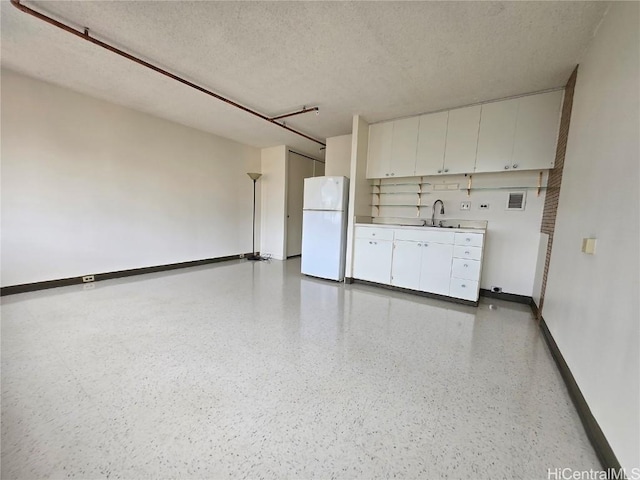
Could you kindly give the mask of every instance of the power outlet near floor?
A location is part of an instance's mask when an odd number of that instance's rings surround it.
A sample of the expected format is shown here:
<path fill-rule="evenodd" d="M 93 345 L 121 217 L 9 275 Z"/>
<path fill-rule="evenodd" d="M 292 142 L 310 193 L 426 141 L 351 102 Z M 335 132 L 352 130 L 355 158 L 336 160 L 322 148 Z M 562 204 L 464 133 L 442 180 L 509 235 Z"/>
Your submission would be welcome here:
<path fill-rule="evenodd" d="M 470 210 L 471 206 L 471 202 L 467 201 L 463 202 L 461 202 L 460 206 L 460 210 Z"/>
<path fill-rule="evenodd" d="M 488 203 L 481 203 L 479 206 L 479 210 L 488 210 L 490 206 L 490 204 Z"/>
<path fill-rule="evenodd" d="M 87 275 L 82 277 L 82 281 L 85 283 L 92 282 L 94 281 L 94 275 Z"/>

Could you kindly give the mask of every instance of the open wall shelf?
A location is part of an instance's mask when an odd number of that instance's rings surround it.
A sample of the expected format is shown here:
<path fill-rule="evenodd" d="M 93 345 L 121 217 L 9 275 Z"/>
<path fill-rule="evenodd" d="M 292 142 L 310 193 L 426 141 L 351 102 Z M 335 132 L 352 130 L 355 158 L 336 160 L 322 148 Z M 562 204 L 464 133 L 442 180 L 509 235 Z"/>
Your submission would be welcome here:
<path fill-rule="evenodd" d="M 370 205 L 373 209 L 372 217 L 380 216 L 380 209 L 389 207 L 394 208 L 402 207 L 407 208 L 415 208 L 415 216 L 420 217 L 421 209 L 433 207 L 423 203 L 425 196 L 440 192 L 441 188 L 435 189 L 440 184 L 427 181 L 427 177 L 410 177 L 397 181 L 387 181 L 387 179 L 376 179 L 371 181 L 371 189 L 372 201 Z M 522 180 L 528 185 L 502 185 L 503 181 L 494 181 L 496 186 L 488 185 L 486 177 L 480 182 L 482 186 L 473 186 L 474 175 L 469 174 L 460 179 L 458 184 L 448 184 L 449 188 L 443 189 L 441 193 L 455 191 L 466 191 L 468 197 L 472 192 L 493 191 L 536 190 L 537 196 L 549 187 L 543 185 L 544 172 L 540 171 L 537 175 L 537 183 L 532 185 L 536 180 L 533 174 Z M 466 182 L 466 188 L 459 188 L 459 183 Z"/>

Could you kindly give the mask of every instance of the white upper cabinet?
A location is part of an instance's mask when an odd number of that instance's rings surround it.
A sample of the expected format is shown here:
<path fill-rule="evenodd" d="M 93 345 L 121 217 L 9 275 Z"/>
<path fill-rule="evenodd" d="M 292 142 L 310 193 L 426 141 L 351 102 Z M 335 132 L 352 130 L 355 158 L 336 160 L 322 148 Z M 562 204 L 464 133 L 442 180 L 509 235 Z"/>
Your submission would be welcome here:
<path fill-rule="evenodd" d="M 523 97 L 519 99 L 515 137 L 511 169 L 549 169 L 554 167 L 560 117 L 564 91 L 557 91 Z"/>
<path fill-rule="evenodd" d="M 413 176 L 415 174 L 416 152 L 418 137 L 419 117 L 412 117 L 399 120 L 393 122 L 392 142 L 391 155 L 390 176 L 401 177 Z"/>
<path fill-rule="evenodd" d="M 511 169 L 519 99 L 510 99 L 512 100 L 500 101 L 481 105 L 481 116 L 475 172 L 494 172 Z"/>
<path fill-rule="evenodd" d="M 366 178 L 384 178 L 389 176 L 391 160 L 392 139 L 393 131 L 393 122 L 386 122 L 369 126 L 369 140 L 367 158 L 367 167 Z"/>
<path fill-rule="evenodd" d="M 434 175 L 442 173 L 444 166 L 444 159 L 447 130 L 447 124 L 449 111 L 432 114 L 423 115 L 419 117 L 419 125 L 415 171 L 415 176 Z"/>
<path fill-rule="evenodd" d="M 451 174 L 468 173 L 473 173 L 476 159 L 476 153 L 478 142 L 478 135 L 480 120 L 481 106 L 477 105 L 470 107 L 462 108 L 449 111 L 445 151 L 444 168 L 443 173 Z"/>
<path fill-rule="evenodd" d="M 564 92 L 560 90 L 500 101 L 371 125 L 369 131 L 369 145 L 367 165 L 367 178 L 381 178 L 507 171 L 516 170 L 549 169 L 554 167 L 556 149 L 562 103 Z"/>

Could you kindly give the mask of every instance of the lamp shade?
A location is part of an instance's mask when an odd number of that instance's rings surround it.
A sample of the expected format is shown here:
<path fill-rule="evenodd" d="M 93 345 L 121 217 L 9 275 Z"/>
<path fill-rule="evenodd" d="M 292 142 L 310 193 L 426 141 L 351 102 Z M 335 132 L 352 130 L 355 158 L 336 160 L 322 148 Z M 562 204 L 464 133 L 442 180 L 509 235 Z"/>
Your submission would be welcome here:
<path fill-rule="evenodd" d="M 258 180 L 262 175 L 261 173 L 247 173 L 248 176 L 254 181 Z"/>

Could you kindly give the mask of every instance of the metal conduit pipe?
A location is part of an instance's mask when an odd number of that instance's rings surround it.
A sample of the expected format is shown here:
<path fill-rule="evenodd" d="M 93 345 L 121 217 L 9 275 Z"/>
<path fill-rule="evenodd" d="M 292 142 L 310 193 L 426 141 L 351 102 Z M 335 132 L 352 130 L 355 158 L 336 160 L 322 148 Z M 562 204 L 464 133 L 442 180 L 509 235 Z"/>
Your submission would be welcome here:
<path fill-rule="evenodd" d="M 10 0 L 12 5 L 23 12 L 63 30 L 93 44 L 103 48 L 145 67 L 199 91 L 282 128 L 320 145 L 324 147 L 325 143 L 275 120 L 300 113 L 306 113 L 306 111 L 317 111 L 319 107 L 306 108 L 299 112 L 277 117 L 269 117 L 212 91 L 191 82 L 170 72 L 115 47 L 90 36 L 89 29 L 85 27 L 84 31 L 80 31 L 24 5 L 18 0 Z"/>

